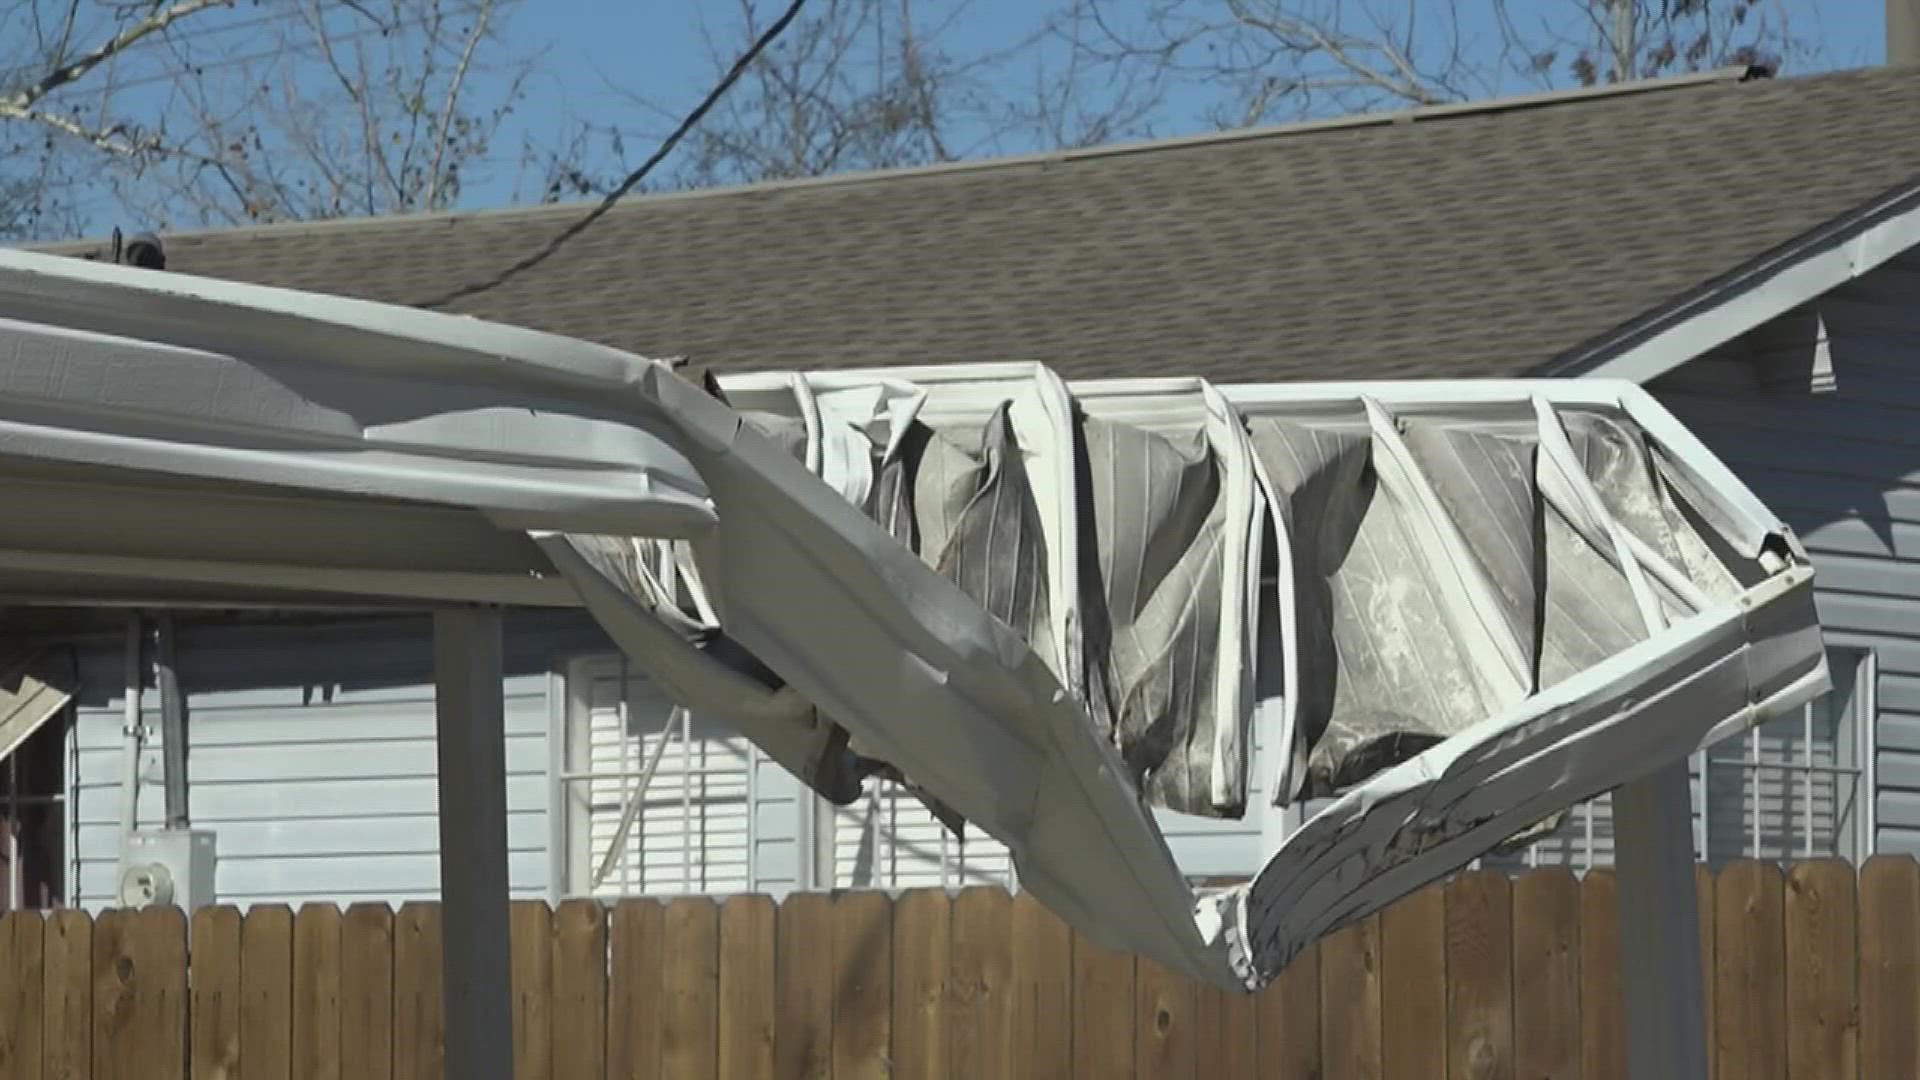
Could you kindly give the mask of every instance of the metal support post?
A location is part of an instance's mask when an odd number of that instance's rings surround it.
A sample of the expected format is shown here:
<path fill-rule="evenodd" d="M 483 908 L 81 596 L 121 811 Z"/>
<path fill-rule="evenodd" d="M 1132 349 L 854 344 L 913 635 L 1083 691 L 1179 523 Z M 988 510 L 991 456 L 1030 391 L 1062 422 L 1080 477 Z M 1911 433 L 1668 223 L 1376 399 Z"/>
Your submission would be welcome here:
<path fill-rule="evenodd" d="M 1705 1077 L 1707 1066 L 1703 981 L 1689 777 L 1684 759 L 1616 790 L 1613 795 L 1621 955 L 1627 1026 L 1629 1075 L 1635 1080 L 1676 1080 Z"/>
<path fill-rule="evenodd" d="M 436 612 L 434 623 L 445 1031 L 447 1076 L 470 1080 L 512 1080 L 513 1064 L 505 781 L 502 618 L 498 611 L 474 609 Z"/>

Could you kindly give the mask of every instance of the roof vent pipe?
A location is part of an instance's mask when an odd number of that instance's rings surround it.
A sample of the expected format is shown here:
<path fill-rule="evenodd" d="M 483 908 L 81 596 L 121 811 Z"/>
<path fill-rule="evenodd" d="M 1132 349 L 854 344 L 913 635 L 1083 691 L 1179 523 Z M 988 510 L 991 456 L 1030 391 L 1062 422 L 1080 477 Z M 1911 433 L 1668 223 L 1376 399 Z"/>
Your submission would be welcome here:
<path fill-rule="evenodd" d="M 1920 64 L 1920 0 L 1886 0 L 1885 32 L 1886 36 L 1886 57 L 1888 65 Z"/>

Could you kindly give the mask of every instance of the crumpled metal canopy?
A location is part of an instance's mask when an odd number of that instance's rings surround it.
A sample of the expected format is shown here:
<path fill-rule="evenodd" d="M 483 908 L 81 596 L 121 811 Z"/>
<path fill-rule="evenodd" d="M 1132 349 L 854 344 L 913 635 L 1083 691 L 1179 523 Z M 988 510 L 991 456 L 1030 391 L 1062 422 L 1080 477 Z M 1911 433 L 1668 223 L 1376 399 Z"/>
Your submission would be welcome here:
<path fill-rule="evenodd" d="M 1787 529 L 1652 399 L 1632 385 L 1588 381 L 1216 386 L 1194 378 L 1065 384 L 1039 364 L 993 364 L 738 376 L 697 388 L 661 364 L 572 340 L 450 315 L 0 251 L 0 477 L 65 512 L 63 530 L 18 513 L 0 518 L 0 593 L 35 601 L 582 603 L 637 665 L 689 707 L 726 719 L 819 792 L 844 802 L 870 774 L 901 775 L 943 815 L 965 818 L 1007 843 L 1024 887 L 1093 937 L 1227 987 L 1259 987 L 1316 936 L 1395 900 L 1558 811 L 1812 698 L 1827 685 L 1806 557 Z M 1245 886 L 1195 896 L 1184 883 L 1149 809 L 1231 817 L 1246 813 L 1253 767 L 1278 801 L 1331 797 Z M 163 528 L 127 509 L 158 491 L 173 511 Z"/>

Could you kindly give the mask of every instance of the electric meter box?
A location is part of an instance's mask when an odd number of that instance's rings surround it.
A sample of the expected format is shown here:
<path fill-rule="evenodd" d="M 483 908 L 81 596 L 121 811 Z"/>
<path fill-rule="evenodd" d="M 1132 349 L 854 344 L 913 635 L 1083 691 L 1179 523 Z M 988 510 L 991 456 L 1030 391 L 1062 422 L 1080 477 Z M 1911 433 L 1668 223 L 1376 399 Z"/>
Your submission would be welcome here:
<path fill-rule="evenodd" d="M 163 829 L 137 831 L 126 838 L 122 851 L 117 902 L 123 908 L 137 908 L 175 906 L 190 912 L 215 901 L 215 833 L 205 830 Z"/>

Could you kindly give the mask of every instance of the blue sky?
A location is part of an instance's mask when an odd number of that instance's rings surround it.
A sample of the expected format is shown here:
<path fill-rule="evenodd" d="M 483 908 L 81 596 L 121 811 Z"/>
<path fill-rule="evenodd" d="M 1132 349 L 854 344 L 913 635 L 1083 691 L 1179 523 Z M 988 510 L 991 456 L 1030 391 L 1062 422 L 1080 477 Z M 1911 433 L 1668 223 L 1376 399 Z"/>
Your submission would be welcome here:
<path fill-rule="evenodd" d="M 730 54 L 742 45 L 739 0 L 499 0 L 505 48 L 493 54 L 538 58 L 522 100 L 480 168 L 468 172 L 460 203 L 470 207 L 500 206 L 533 193 L 538 182 L 519 164 L 523 142 L 548 143 L 583 120 L 628 132 L 626 154 L 637 163 L 659 136 L 710 88 L 716 73 L 700 33 L 703 20 Z M 1818 43 L 1819 52 L 1797 65 L 1798 72 L 1881 63 L 1883 4 L 1877 0 L 1761 0 L 1767 18 L 1786 18 L 1796 36 Z M 949 54 L 967 56 L 1003 49 L 1036 33 L 1058 0 L 886 0 L 910 5 L 917 26 L 949 25 L 937 44 Z M 266 34 L 287 26 L 293 10 L 260 0 L 200 18 L 190 29 L 192 62 L 231 66 L 234 58 L 254 58 L 243 72 L 259 66 Z M 151 40 L 114 75 L 129 88 L 116 91 L 118 105 L 158 106 L 168 92 L 167 73 L 185 62 L 166 44 Z M 1152 119 L 1152 134 L 1171 135 L 1207 130 L 1206 109 L 1220 98 L 1204 84 L 1176 84 Z M 1055 71 L 1067 53 L 1058 43 L 1028 53 L 1000 77 L 1031 80 L 1041 65 Z M 1570 0 L 1506 0 L 1515 20 L 1537 22 L 1568 11 Z M 469 102 L 498 101 L 505 87 L 498 68 L 479 72 L 468 83 Z M 1345 4 L 1345 11 L 1402 0 L 1295 0 L 1292 7 Z M 1105 9 L 1122 19 L 1144 10 L 1146 1 L 1106 0 Z M 1462 34 L 1485 43 L 1495 36 L 1491 20 L 1481 15 L 1482 25 L 1464 25 Z M 94 40 L 109 28 L 111 15 L 102 4 L 99 27 L 82 28 L 81 40 Z M 784 7 L 784 0 L 753 0 L 763 23 Z M 1491 0 L 1459 0 L 1459 11 L 1481 13 Z M 1439 24 L 1429 15 L 1435 0 L 1416 0 L 1426 28 Z M 88 216 L 117 219 L 126 213 L 103 203 Z M 20 31 L 0 18 L 0 41 Z M 99 97 L 98 79 L 74 90 Z M 653 116 L 635 104 L 636 97 L 659 107 Z M 1022 145 L 999 145 L 1002 153 L 1033 149 Z"/>
<path fill-rule="evenodd" d="M 512 33 L 519 48 L 544 50 L 545 68 L 521 118 L 536 132 L 584 115 L 604 123 L 649 124 L 614 86 L 679 113 L 691 107 L 708 88 L 713 76 L 698 31 L 703 17 L 718 32 L 737 26 L 737 5 L 730 0 L 609 3 L 584 0 L 532 0 L 513 15 Z M 1785 16 L 1796 35 L 1819 42 L 1821 52 L 1800 70 L 1857 67 L 1883 61 L 1883 5 L 1877 0 L 1767 0 L 1769 17 Z M 1004 47 L 1035 31 L 1050 5 L 1032 0 L 971 0 L 957 16 L 945 44 L 950 51 L 962 54 Z M 1156 134 L 1176 134 L 1207 129 L 1202 113 L 1213 98 L 1205 89 L 1191 86 L 1175 90 L 1156 126 Z M 946 18 L 955 8 L 954 0 L 914 0 L 915 20 L 924 25 Z M 1515 18 L 1542 17 L 1566 7 L 1564 0 L 1510 0 Z M 499 202 L 506 193 L 499 177 L 472 198 Z M 776 0 L 756 0 L 756 9 L 768 20 L 784 5 Z M 1466 29 L 1468 33 L 1493 34 L 1490 24 Z M 1057 63 L 1058 49 L 1041 58 Z M 1126 3 L 1113 3 L 1111 10 L 1126 11 Z"/>

